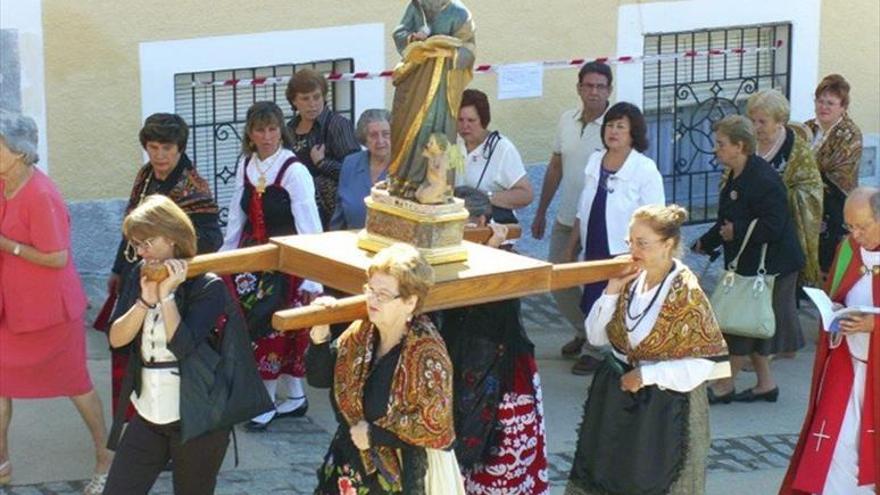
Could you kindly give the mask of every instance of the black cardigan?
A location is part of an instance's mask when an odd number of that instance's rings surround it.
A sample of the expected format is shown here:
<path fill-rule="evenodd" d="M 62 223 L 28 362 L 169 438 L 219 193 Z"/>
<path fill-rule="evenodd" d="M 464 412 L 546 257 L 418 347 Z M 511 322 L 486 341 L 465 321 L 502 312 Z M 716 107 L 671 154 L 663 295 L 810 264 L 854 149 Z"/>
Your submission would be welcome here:
<path fill-rule="evenodd" d="M 731 176 L 720 192 L 718 220 L 700 239 L 701 249 L 708 253 L 723 245 L 725 267 L 734 259 L 743 241 L 749 225 L 754 218 L 759 220 L 738 263 L 737 273 L 748 276 L 755 275 L 758 268 L 763 242 L 768 244 L 766 268 L 768 274 L 784 275 L 800 270 L 806 261 L 797 238 L 787 199 L 786 189 L 778 173 L 762 158 L 752 154 L 748 160 L 741 174 L 735 178 Z M 719 230 L 725 220 L 734 224 L 734 239 L 730 242 L 723 242 Z"/>

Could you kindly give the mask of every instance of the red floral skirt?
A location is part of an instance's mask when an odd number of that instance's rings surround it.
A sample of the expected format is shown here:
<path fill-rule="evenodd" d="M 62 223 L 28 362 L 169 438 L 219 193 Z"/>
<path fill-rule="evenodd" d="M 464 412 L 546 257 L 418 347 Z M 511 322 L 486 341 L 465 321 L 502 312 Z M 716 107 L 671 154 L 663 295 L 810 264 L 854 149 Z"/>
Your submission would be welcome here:
<path fill-rule="evenodd" d="M 535 360 L 531 355 L 523 353 L 516 358 L 513 386 L 504 393 L 498 406 L 496 420 L 498 426 L 497 444 L 489 448 L 489 455 L 473 468 L 464 472 L 466 492 L 470 495 L 502 493 L 512 495 L 537 495 L 549 493 L 549 485 L 541 386 Z"/>

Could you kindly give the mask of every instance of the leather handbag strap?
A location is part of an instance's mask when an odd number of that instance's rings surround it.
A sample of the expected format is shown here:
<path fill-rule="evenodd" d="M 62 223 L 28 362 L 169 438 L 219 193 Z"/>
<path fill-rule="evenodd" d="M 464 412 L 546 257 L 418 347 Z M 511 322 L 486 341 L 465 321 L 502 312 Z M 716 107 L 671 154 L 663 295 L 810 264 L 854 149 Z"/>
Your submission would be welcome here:
<path fill-rule="evenodd" d="M 741 257 L 757 223 L 758 219 L 754 219 L 750 223 L 745 236 L 742 242 L 736 257 L 731 262 L 728 266 L 728 271 L 736 271 L 740 257 Z M 767 245 L 765 242 L 762 246 L 762 250 L 758 273 L 762 275 L 766 273 L 765 264 Z"/>

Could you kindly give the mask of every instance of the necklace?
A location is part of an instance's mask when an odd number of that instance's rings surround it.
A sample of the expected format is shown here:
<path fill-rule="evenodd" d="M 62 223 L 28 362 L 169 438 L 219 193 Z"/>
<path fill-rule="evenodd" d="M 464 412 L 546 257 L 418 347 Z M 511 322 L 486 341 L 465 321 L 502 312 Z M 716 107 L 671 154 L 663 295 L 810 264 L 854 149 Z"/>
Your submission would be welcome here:
<path fill-rule="evenodd" d="M 666 274 L 659 285 L 654 295 L 645 309 L 641 312 L 635 315 L 633 315 L 631 310 L 633 301 L 635 298 L 635 292 L 637 283 L 632 283 L 628 296 L 626 307 L 626 316 L 631 320 L 635 320 L 635 323 L 631 329 L 624 321 L 624 326 L 629 334 L 633 332 L 645 318 L 650 310 L 656 302 L 668 277 L 675 269 L 675 262 Z M 647 273 L 644 281 L 647 283 Z"/>
<path fill-rule="evenodd" d="M 266 173 L 271 169 L 275 162 L 278 156 L 272 155 L 276 157 L 270 161 L 272 162 L 264 162 L 257 155 L 257 159 L 254 164 L 256 168 L 259 175 L 255 188 L 257 193 L 261 196 L 265 193 L 267 186 L 267 178 Z M 264 170 L 260 165 L 265 163 L 269 163 Z"/>
<path fill-rule="evenodd" d="M 762 158 L 769 163 L 776 155 L 780 150 L 785 141 L 786 135 L 784 128 L 781 128 L 777 133 L 777 138 L 773 144 L 766 153 L 759 154 Z"/>

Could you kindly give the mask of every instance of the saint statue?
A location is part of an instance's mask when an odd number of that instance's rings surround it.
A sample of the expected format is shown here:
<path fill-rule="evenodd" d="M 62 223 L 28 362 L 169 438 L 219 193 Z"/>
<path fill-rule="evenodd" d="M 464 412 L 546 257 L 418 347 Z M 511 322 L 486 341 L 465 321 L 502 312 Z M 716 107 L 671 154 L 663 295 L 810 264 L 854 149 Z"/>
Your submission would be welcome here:
<path fill-rule="evenodd" d="M 462 93 L 472 78 L 472 71 L 475 57 L 474 24 L 470 13 L 462 3 L 456 0 L 412 0 L 406 10 L 400 24 L 393 32 L 393 38 L 402 59 L 394 71 L 393 82 L 395 89 L 392 111 L 391 137 L 392 155 L 389 167 L 388 187 L 390 194 L 401 198 L 434 204 L 440 202 L 436 194 L 415 195 L 421 184 L 425 182 L 431 158 L 435 156 L 437 147 L 456 142 L 456 124 Z M 444 134 L 446 142 L 431 137 L 435 134 Z M 444 199 L 452 194 L 444 188 Z"/>

